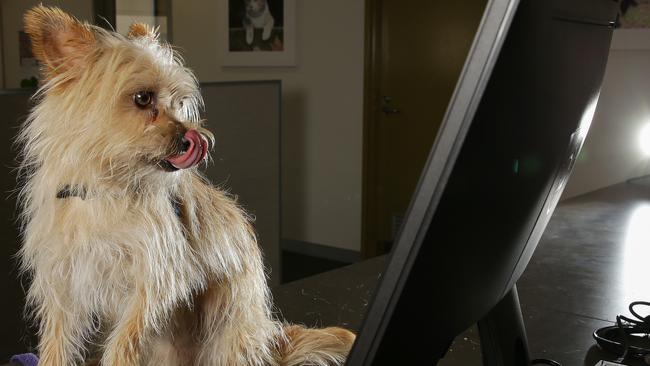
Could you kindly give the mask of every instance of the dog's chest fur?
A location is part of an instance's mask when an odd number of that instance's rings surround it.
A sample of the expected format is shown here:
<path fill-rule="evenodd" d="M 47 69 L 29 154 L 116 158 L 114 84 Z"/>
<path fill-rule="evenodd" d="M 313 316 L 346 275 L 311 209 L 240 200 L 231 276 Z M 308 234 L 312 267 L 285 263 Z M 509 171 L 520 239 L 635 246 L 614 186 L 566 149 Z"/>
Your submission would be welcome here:
<path fill-rule="evenodd" d="M 55 219 L 49 232 L 53 234 L 50 243 L 53 247 L 40 259 L 63 272 L 68 272 L 70 295 L 90 311 L 102 313 L 110 317 L 121 310 L 124 300 L 135 290 L 136 279 L 143 278 L 160 283 L 161 287 L 173 282 L 199 278 L 194 273 L 197 269 L 196 261 L 187 239 L 187 234 L 178 211 L 180 207 L 165 193 L 160 193 L 166 196 L 156 199 L 136 199 L 127 196 L 103 198 L 89 197 L 83 198 L 75 196 L 60 198 L 53 202 Z M 193 288 L 201 284 L 188 284 L 188 288 Z M 181 298 L 188 298 L 189 294 L 182 294 Z M 86 299 L 92 299 L 93 303 L 85 303 Z M 160 294 L 162 301 L 166 295 Z"/>

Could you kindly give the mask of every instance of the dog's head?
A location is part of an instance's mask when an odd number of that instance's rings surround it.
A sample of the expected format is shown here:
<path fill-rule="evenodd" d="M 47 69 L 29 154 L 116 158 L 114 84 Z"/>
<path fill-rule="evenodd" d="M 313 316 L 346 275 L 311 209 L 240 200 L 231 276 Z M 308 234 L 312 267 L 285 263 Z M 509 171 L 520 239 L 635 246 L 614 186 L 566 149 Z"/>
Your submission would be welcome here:
<path fill-rule="evenodd" d="M 159 42 L 156 32 L 144 24 L 133 24 L 127 37 L 79 21 L 57 8 L 38 6 L 25 13 L 25 30 L 30 36 L 34 56 L 41 63 L 44 84 L 39 93 L 36 105 L 23 131 L 27 157 L 39 156 L 41 160 L 57 161 L 61 166 L 76 165 L 80 170 L 91 165 L 112 176 L 174 171 L 193 167 L 205 160 L 212 135 L 200 126 L 199 113 L 202 102 L 196 79 L 183 64 L 179 56 L 166 44 Z"/>

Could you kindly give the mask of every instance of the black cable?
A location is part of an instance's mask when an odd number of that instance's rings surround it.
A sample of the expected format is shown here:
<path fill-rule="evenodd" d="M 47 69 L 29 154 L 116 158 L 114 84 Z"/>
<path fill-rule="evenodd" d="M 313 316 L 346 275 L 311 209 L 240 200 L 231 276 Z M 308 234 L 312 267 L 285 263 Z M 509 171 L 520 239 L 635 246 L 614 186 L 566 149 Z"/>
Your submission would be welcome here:
<path fill-rule="evenodd" d="M 562 366 L 561 364 L 553 360 L 547 359 L 535 359 L 531 361 L 531 365 L 536 365 L 541 364 L 545 365 L 558 366 Z"/>
<path fill-rule="evenodd" d="M 635 306 L 641 305 L 645 306 L 650 307 L 650 302 L 640 301 L 634 301 L 636 302 L 632 302 L 629 306 L 629 309 L 630 313 L 638 319 L 641 321 L 639 322 L 640 321 L 631 320 L 632 322 L 639 323 L 648 323 L 650 320 L 650 316 L 643 317 L 637 313 L 634 309 Z"/>
<path fill-rule="evenodd" d="M 643 358 L 650 354 L 650 348 L 646 348 L 630 345 L 630 339 L 644 339 L 647 341 L 650 334 L 650 316 L 642 317 L 639 313 L 635 311 L 635 307 L 642 306 L 650 307 L 650 302 L 640 301 L 635 301 L 630 304 L 628 308 L 630 313 L 637 319 L 630 318 L 622 315 L 616 316 L 616 325 L 600 328 L 593 332 L 593 336 L 600 348 L 607 352 L 620 355 L 615 362 L 623 362 L 627 357 L 638 358 Z"/>
<path fill-rule="evenodd" d="M 626 317 L 619 315 L 616 318 L 616 322 L 619 332 L 620 336 L 622 337 L 623 341 L 622 348 L 623 346 L 623 352 L 621 356 L 615 361 L 617 362 L 623 362 L 626 358 L 628 354 L 629 350 L 629 338 L 624 326 L 622 322 L 622 319 Z"/>

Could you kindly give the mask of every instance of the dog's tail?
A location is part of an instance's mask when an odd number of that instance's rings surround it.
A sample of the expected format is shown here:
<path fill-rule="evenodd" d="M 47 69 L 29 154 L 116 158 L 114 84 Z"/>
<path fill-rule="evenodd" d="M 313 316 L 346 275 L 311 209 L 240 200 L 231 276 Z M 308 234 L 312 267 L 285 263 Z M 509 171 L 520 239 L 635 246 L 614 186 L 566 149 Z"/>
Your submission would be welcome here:
<path fill-rule="evenodd" d="M 336 366 L 343 365 L 355 339 L 355 335 L 351 332 L 342 328 L 335 327 L 331 327 L 320 329 L 307 328 L 299 325 L 285 325 L 283 329 L 285 338 L 278 342 L 277 357 L 278 365 L 283 366 L 301 366 L 305 365 L 314 366 Z"/>

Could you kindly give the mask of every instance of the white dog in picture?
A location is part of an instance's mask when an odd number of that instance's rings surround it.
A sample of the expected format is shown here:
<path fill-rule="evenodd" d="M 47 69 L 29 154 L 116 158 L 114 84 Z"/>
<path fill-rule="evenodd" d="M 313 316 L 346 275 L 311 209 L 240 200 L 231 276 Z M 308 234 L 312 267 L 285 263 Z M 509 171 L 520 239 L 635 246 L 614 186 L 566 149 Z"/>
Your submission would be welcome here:
<path fill-rule="evenodd" d="M 263 29 L 262 38 L 265 41 L 269 39 L 274 25 L 274 19 L 269 9 L 267 0 L 244 0 L 246 11 L 243 20 L 243 24 L 246 31 L 246 40 L 247 44 L 252 45 L 254 38 L 254 29 Z"/>

